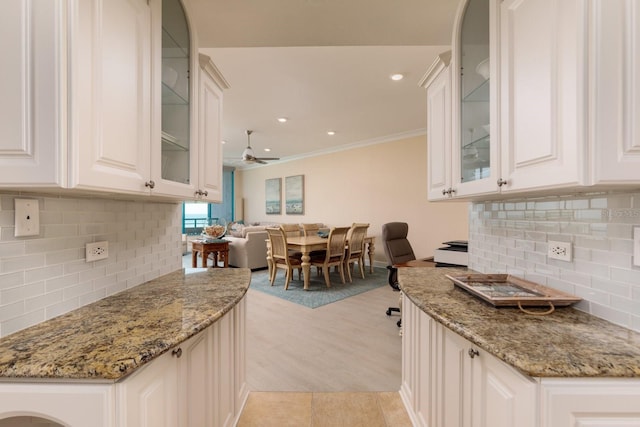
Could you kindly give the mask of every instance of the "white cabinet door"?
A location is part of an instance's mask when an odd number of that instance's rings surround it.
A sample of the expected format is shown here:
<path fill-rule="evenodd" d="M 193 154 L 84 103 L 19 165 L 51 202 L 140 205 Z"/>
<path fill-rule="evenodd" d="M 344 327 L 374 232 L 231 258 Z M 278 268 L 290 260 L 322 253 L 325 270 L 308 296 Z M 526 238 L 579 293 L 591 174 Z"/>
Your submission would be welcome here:
<path fill-rule="evenodd" d="M 640 180 L 640 103 L 640 44 L 638 40 L 640 29 L 640 9 L 636 0 L 595 0 L 589 3 L 593 6 L 591 20 L 594 38 L 591 50 L 593 58 L 591 63 L 593 79 L 590 83 L 593 94 L 592 110 L 590 118 L 592 122 L 591 131 L 593 184 L 637 184 Z"/>
<path fill-rule="evenodd" d="M 640 388 L 638 379 L 542 379 L 542 408 L 541 427 L 589 426 L 606 427 L 635 427 L 640 426 Z"/>
<path fill-rule="evenodd" d="M 441 325 L 440 324 L 437 343 L 435 347 L 437 352 L 437 370 L 441 376 L 437 382 L 437 389 L 435 393 L 437 397 L 437 405 L 435 410 L 437 418 L 436 425 L 440 427 L 456 426 L 461 427 L 468 427 L 472 425 L 471 411 L 472 397 L 471 383 L 475 366 L 471 362 L 468 352 L 471 347 L 469 342 Z"/>
<path fill-rule="evenodd" d="M 0 386 L 0 420 L 7 418 L 24 415 L 30 415 L 51 421 L 51 424 L 41 424 L 35 421 L 33 425 L 54 425 L 53 422 L 62 423 L 66 426 L 73 427 L 113 427 L 117 425 L 114 419 L 115 407 L 113 389 L 111 384 L 98 385 L 92 384 L 12 383 L 2 382 Z"/>
<path fill-rule="evenodd" d="M 477 351 L 473 359 L 472 400 L 472 427 L 535 427 L 538 412 L 537 393 L 537 383 L 532 379 L 524 376 L 491 355 L 484 351 L 470 346 L 472 351 Z"/>
<path fill-rule="evenodd" d="M 118 425 L 124 427 L 179 427 L 178 413 L 179 407 L 178 401 L 179 391 L 177 358 L 169 351 L 138 370 L 130 377 L 121 382 L 116 384 L 116 391 L 118 402 Z"/>
<path fill-rule="evenodd" d="M 179 425 L 186 427 L 213 426 L 213 388 L 215 384 L 215 378 L 212 373 L 213 366 L 212 362 L 211 335 L 211 327 L 179 345 L 177 351 L 181 354 L 178 359 L 179 371 L 179 394 L 178 399 L 180 403 L 179 417 L 180 421 Z"/>
<path fill-rule="evenodd" d="M 71 126 L 69 130 L 71 164 L 69 174 L 69 186 L 73 188 L 92 189 L 137 193 L 148 193 L 145 183 L 150 176 L 151 88 L 151 12 L 146 0 L 74 0 L 70 13 L 70 120 Z"/>
<path fill-rule="evenodd" d="M 221 202 L 223 190 L 222 157 L 221 133 L 222 125 L 222 88 L 227 88 L 228 86 L 219 72 L 208 56 L 200 54 L 200 99 L 199 110 L 198 180 L 197 188 L 202 199 L 212 202 Z"/>
<path fill-rule="evenodd" d="M 214 412 L 214 425 L 221 427 L 232 426 L 235 420 L 234 372 L 234 353 L 233 336 L 234 332 L 233 323 L 233 316 L 226 315 L 212 325 L 213 355 L 213 376 L 215 379 L 215 387 L 213 392 Z"/>
<path fill-rule="evenodd" d="M 500 25 L 501 151 L 501 178 L 508 182 L 500 188 L 503 193 L 528 189 L 545 189 L 583 185 L 586 180 L 586 137 L 585 108 L 587 101 L 585 92 L 586 78 L 586 2 L 582 0 L 504 0 L 501 5 Z"/>
<path fill-rule="evenodd" d="M 428 199 L 433 200 L 445 199 L 451 197 L 451 173 L 451 157 L 452 153 L 451 138 L 451 70 L 449 65 L 450 51 L 448 57 L 441 55 L 432 66 L 425 77 L 424 85 L 426 86 L 427 104 L 427 145 L 428 167 L 427 171 Z"/>
<path fill-rule="evenodd" d="M 63 185 L 60 163 L 64 153 L 62 137 L 56 112 L 60 105 L 64 88 L 55 71 L 60 61 L 64 61 L 65 50 L 61 39 L 57 35 L 61 22 L 61 1 L 30 2 L 27 8 L 24 0 L 7 0 L 2 2 L 2 12 L 0 16 L 0 26 L 3 36 L 0 45 L 0 56 L 2 60 L 2 76 L 0 82 L 0 126 L 2 133 L 0 137 L 0 186 Z"/>

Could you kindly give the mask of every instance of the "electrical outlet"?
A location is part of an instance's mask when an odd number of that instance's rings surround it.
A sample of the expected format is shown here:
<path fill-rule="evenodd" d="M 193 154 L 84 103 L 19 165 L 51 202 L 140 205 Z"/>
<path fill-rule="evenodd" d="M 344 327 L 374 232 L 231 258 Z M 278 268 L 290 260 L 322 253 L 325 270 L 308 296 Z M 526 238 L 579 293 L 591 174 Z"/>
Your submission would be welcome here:
<path fill-rule="evenodd" d="M 571 261 L 572 255 L 572 246 L 570 242 L 548 241 L 548 258 L 555 259 L 565 261 Z"/>
<path fill-rule="evenodd" d="M 108 241 L 100 241 L 102 242 L 88 243 L 86 245 L 86 262 L 96 261 L 108 258 Z"/>

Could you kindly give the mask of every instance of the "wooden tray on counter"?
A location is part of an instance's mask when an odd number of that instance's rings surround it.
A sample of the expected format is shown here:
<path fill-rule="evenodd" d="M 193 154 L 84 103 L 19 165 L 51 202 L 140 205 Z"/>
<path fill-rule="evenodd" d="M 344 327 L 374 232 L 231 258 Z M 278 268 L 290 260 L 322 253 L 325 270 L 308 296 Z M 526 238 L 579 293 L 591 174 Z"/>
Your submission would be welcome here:
<path fill-rule="evenodd" d="M 553 306 L 557 307 L 570 305 L 579 302 L 581 298 L 532 282 L 506 274 L 467 274 L 454 276 L 446 275 L 456 285 L 495 306 Z"/>

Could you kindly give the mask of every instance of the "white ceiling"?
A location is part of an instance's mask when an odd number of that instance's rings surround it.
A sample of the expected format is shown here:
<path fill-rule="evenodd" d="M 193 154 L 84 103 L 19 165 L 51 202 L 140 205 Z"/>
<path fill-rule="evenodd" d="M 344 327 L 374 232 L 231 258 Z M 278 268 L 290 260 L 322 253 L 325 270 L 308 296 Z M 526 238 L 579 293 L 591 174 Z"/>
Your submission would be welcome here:
<path fill-rule="evenodd" d="M 256 156 L 290 158 L 334 150 L 343 145 L 359 145 L 397 137 L 423 133 L 426 119 L 425 93 L 417 84 L 437 55 L 449 48 L 454 15 L 459 0 L 191 0 L 189 4 L 202 53 L 208 54 L 231 86 L 224 93 L 223 131 L 225 164 L 239 159 L 247 141 L 245 130 L 252 129 L 251 143 Z M 397 82 L 391 81 L 389 75 L 402 72 L 406 78 Z M 290 120 L 279 124 L 276 119 L 284 116 Z M 334 130 L 337 135 L 327 136 L 327 130 Z M 263 152 L 263 148 L 272 148 L 270 153 Z"/>

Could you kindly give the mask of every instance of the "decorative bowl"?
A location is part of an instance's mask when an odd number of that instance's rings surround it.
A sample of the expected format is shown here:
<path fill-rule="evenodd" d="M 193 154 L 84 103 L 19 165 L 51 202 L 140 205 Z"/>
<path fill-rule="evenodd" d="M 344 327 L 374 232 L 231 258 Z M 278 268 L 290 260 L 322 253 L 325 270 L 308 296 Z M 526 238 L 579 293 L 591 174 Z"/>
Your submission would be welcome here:
<path fill-rule="evenodd" d="M 222 237 L 226 234 L 227 228 L 227 222 L 223 219 L 216 219 L 209 221 L 209 225 L 208 225 L 203 228 L 203 235 L 213 239 L 217 239 Z"/>
<path fill-rule="evenodd" d="M 486 58 L 486 59 L 482 61 L 477 65 L 475 70 L 477 74 L 478 74 L 484 78 L 485 80 L 489 79 L 490 75 L 490 63 L 489 59 L 491 58 Z"/>

